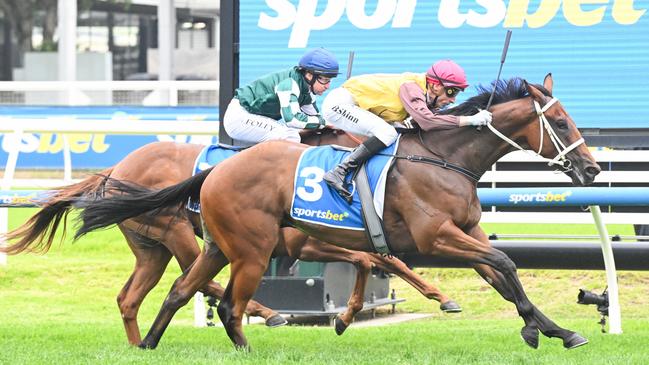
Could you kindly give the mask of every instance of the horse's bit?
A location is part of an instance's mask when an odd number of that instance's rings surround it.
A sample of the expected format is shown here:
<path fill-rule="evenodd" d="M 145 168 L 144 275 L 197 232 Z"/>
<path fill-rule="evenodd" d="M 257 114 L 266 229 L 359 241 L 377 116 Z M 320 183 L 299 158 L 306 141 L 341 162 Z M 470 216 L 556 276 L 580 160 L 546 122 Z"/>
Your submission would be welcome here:
<path fill-rule="evenodd" d="M 539 150 L 534 153 L 523 148 L 515 142 L 500 132 L 490 123 L 487 124 L 488 128 L 499 137 L 514 147 L 531 155 L 539 157 L 544 161 L 548 161 L 548 166 L 559 165 L 563 170 L 565 172 L 571 171 L 571 162 L 565 158 L 566 155 L 584 142 L 584 138 L 579 139 L 570 145 L 566 147 L 559 138 L 547 119 L 543 113 L 559 100 L 554 96 L 542 109 L 539 103 L 534 99 L 534 104 L 539 120 L 540 135 Z M 543 128 L 544 126 L 550 137 L 550 139 L 558 153 L 554 159 L 549 159 L 544 157 L 540 154 L 543 147 L 543 141 L 544 137 Z"/>

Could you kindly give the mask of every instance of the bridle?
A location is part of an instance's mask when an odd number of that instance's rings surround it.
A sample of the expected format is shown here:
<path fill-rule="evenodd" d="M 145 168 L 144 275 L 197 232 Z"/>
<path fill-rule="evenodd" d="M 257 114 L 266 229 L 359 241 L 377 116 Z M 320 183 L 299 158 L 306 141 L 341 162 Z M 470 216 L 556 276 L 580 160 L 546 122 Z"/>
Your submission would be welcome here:
<path fill-rule="evenodd" d="M 583 137 L 568 146 L 561 141 L 544 114 L 550 107 L 559 100 L 554 97 L 541 108 L 539 103 L 535 100 L 533 102 L 539 119 L 540 139 L 538 151 L 534 152 L 525 149 L 509 138 L 500 132 L 490 123 L 487 124 L 488 128 L 497 136 L 512 146 L 531 155 L 536 156 L 548 162 L 548 166 L 559 165 L 564 172 L 570 172 L 572 168 L 570 160 L 566 159 L 566 155 L 580 145 L 585 142 Z M 550 139 L 558 153 L 556 157 L 551 159 L 541 156 L 541 151 L 543 147 L 543 141 L 544 137 L 543 128 L 545 127 Z"/>

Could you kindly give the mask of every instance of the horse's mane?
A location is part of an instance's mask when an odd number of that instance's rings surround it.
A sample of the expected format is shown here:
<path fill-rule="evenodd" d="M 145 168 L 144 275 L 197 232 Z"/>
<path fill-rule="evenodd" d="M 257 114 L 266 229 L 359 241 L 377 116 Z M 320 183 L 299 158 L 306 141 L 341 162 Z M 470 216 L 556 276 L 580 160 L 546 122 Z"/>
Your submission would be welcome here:
<path fill-rule="evenodd" d="M 480 110 L 486 108 L 487 104 L 495 85 L 496 91 L 491 105 L 507 102 L 525 97 L 529 95 L 522 78 L 516 77 L 506 80 L 493 81 L 489 86 L 480 85 L 476 86 L 478 95 L 472 97 L 457 106 L 439 112 L 439 114 L 454 115 L 460 116 L 465 115 L 472 115 L 476 113 Z M 541 85 L 534 84 L 533 86 L 540 90 L 545 96 L 553 96 L 546 88 Z"/>

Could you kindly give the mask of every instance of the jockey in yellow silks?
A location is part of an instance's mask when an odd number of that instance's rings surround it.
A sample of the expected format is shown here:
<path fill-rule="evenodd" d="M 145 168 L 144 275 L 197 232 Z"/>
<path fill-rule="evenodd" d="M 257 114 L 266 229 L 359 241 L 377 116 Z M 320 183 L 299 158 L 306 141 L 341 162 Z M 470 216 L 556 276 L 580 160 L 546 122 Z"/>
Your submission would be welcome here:
<path fill-rule="evenodd" d="M 324 180 L 349 201 L 350 194 L 345 185 L 345 176 L 382 149 L 396 141 L 397 133 L 391 123 L 403 121 L 409 117 L 424 130 L 445 129 L 467 126 L 481 126 L 491 121 L 491 113 L 485 110 L 471 116 L 463 116 L 441 115 L 436 112 L 454 102 L 457 95 L 468 86 L 464 70 L 452 60 L 442 60 L 433 64 L 425 74 L 410 73 L 394 74 L 369 74 L 351 78 L 340 87 L 329 92 L 323 103 L 323 115 L 328 123 L 336 127 L 350 132 L 370 136 L 367 140 L 353 151 L 344 161 L 324 175 Z"/>

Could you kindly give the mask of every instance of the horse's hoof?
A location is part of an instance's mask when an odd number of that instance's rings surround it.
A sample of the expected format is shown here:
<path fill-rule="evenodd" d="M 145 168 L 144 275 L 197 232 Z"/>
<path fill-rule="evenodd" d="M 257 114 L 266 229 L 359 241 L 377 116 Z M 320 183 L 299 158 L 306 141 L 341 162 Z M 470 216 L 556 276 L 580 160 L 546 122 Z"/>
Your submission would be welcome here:
<path fill-rule="evenodd" d="M 145 341 L 143 341 L 137 346 L 141 349 L 146 350 L 152 350 L 156 348 L 156 344 L 149 343 Z"/>
<path fill-rule="evenodd" d="M 234 344 L 234 346 L 235 350 L 239 352 L 243 352 L 247 353 L 251 352 L 251 348 L 250 345 L 246 344 L 238 345 L 239 344 Z"/>
<path fill-rule="evenodd" d="M 285 318 L 278 314 L 276 314 L 266 319 L 265 323 L 267 327 L 273 328 L 282 326 L 287 324 L 288 322 Z"/>
<path fill-rule="evenodd" d="M 588 340 L 577 333 L 574 333 L 566 339 L 564 339 L 564 343 L 563 344 L 564 348 L 569 349 L 571 349 L 579 347 L 585 345 L 589 342 Z"/>
<path fill-rule="evenodd" d="M 448 301 L 440 304 L 440 308 L 443 312 L 448 313 L 457 313 L 462 312 L 462 308 L 455 301 L 451 300 Z"/>
<path fill-rule="evenodd" d="M 337 335 L 342 335 L 347 328 L 348 326 L 338 317 L 336 317 L 335 322 L 335 330 Z"/>
<path fill-rule="evenodd" d="M 538 349 L 539 343 L 539 333 L 538 328 L 529 326 L 526 326 L 522 328 L 521 332 L 521 336 L 527 345 L 535 349 Z"/>

